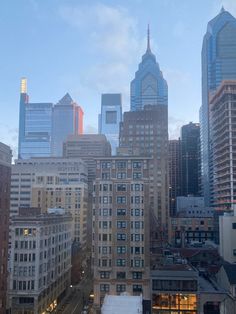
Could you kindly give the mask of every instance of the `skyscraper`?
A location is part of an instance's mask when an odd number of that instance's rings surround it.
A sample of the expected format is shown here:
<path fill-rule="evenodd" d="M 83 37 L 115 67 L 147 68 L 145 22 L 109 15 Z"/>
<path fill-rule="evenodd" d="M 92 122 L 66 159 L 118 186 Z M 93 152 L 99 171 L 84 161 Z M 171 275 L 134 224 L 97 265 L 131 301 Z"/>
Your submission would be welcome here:
<path fill-rule="evenodd" d="M 0 250 L 1 254 L 0 259 L 0 270 L 1 268 L 0 277 L 0 314 L 6 314 L 7 286 L 7 276 L 8 246 L 9 222 L 10 198 L 10 193 L 11 171 L 11 161 L 12 153 L 10 149 L 6 144 L 0 143 Z"/>
<path fill-rule="evenodd" d="M 52 156 L 57 157 L 62 156 L 63 148 L 63 143 L 66 139 L 68 135 L 77 135 L 83 133 L 83 111 L 81 107 L 75 103 L 68 93 L 53 107 L 52 130 Z"/>
<path fill-rule="evenodd" d="M 189 124 L 182 126 L 181 131 L 181 196 L 189 196 L 187 195 L 195 196 L 199 196 L 199 160 L 200 138 L 200 128 L 199 123 L 194 123 L 190 122 Z"/>
<path fill-rule="evenodd" d="M 208 23 L 207 32 L 204 37 L 202 49 L 202 106 L 200 110 L 201 136 L 201 163 L 202 191 L 207 205 L 210 201 L 210 184 L 211 180 L 210 175 L 210 140 L 209 117 L 209 97 L 217 88 L 221 84 L 222 80 L 236 79 L 236 19 L 228 12 L 226 12 L 223 7 L 220 13 Z"/>
<path fill-rule="evenodd" d="M 101 113 L 99 116 L 99 134 L 104 134 L 107 138 L 111 145 L 112 149 L 112 154 L 115 155 L 116 153 L 116 148 L 118 147 L 119 143 L 119 127 L 120 123 L 122 120 L 122 101 L 121 94 L 102 94 L 101 103 Z"/>
<path fill-rule="evenodd" d="M 131 99 L 131 111 L 135 111 L 143 109 L 145 105 L 168 105 L 168 87 L 166 82 L 160 69 L 155 56 L 151 51 L 150 44 L 150 38 L 149 29 L 148 27 L 147 42 L 147 48 L 145 53 L 142 57 L 142 61 L 139 65 L 138 71 L 135 73 L 135 77 L 131 83 L 131 91 L 130 95 Z"/>
<path fill-rule="evenodd" d="M 29 103 L 29 97 L 27 93 L 27 81 L 25 77 L 21 81 L 20 109 L 19 122 L 19 130 L 18 153 L 18 159 L 27 159 L 31 157 L 49 157 L 51 154 L 51 144 L 52 122 L 52 111 L 53 103 Z"/>

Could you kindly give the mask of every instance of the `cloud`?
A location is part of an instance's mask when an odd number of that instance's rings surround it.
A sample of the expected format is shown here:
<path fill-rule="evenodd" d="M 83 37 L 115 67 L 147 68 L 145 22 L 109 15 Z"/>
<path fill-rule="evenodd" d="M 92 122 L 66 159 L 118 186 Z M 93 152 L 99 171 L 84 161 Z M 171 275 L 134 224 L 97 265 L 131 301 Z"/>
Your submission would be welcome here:
<path fill-rule="evenodd" d="M 168 123 L 169 139 L 178 139 L 180 136 L 180 130 L 183 125 L 187 124 L 187 122 L 181 119 L 176 118 L 172 116 L 169 116 L 168 119 Z"/>

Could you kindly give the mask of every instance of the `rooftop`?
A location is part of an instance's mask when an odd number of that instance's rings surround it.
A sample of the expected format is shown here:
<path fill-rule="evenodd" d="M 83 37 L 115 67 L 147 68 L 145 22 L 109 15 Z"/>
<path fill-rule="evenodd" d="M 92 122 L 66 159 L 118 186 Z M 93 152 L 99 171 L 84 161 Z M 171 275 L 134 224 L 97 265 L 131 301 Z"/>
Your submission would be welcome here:
<path fill-rule="evenodd" d="M 136 314 L 141 314 L 143 313 L 142 308 L 142 296 L 132 296 L 125 294 L 123 294 L 119 296 L 110 295 L 106 295 L 104 301 L 103 305 L 101 310 L 102 314 L 119 314 L 123 313 Z"/>

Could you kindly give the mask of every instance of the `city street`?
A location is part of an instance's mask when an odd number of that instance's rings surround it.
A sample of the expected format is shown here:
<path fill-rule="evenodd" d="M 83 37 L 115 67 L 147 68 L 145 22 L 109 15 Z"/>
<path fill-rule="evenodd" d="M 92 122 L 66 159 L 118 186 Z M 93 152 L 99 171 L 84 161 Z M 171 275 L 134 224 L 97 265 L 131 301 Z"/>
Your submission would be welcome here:
<path fill-rule="evenodd" d="M 65 299 L 63 303 L 58 306 L 58 308 L 56 312 L 58 314 L 81 314 L 83 309 L 83 307 L 87 302 L 90 294 L 92 290 L 92 279 L 90 278 L 85 278 L 76 286 L 71 287 L 71 292 Z"/>

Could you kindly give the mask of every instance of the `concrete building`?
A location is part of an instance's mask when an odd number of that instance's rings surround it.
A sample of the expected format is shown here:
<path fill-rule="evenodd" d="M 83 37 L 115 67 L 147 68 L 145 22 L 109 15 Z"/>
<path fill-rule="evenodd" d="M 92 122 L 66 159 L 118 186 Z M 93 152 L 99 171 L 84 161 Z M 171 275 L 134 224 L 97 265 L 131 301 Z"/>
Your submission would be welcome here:
<path fill-rule="evenodd" d="M 65 294 L 70 284 L 71 254 L 71 216 L 55 209 L 54 213 L 48 214 L 40 214 L 40 210 L 33 209 L 32 212 L 29 208 L 27 211 L 20 211 L 18 216 L 12 218 L 11 232 L 12 246 L 10 258 L 10 275 L 9 302 L 11 313 L 16 313 L 21 314 L 25 313 L 34 314 L 52 312 Z"/>
<path fill-rule="evenodd" d="M 142 296 L 132 296 L 124 293 L 119 296 L 110 295 L 106 295 L 102 306 L 101 313 L 104 314 L 118 314 L 122 313 L 137 314 L 142 314 L 143 312 Z"/>
<path fill-rule="evenodd" d="M 236 209 L 234 209 L 234 212 L 230 213 L 226 213 L 222 216 L 219 217 L 219 241 L 220 239 L 219 251 L 222 258 L 226 261 L 230 263 L 236 263 Z"/>
<path fill-rule="evenodd" d="M 11 185 L 11 201 L 10 212 L 11 216 L 17 215 L 19 208 L 26 207 L 40 207 L 44 213 L 48 208 L 57 207 L 65 208 L 66 212 L 71 213 L 73 218 L 73 227 L 74 233 L 72 236 L 76 240 L 80 240 L 82 245 L 85 239 L 87 227 L 86 222 L 87 207 L 88 199 L 87 195 L 88 191 L 87 178 L 87 166 L 80 158 L 32 158 L 28 160 L 16 160 L 15 164 L 12 168 Z"/>
<path fill-rule="evenodd" d="M 0 260 L 0 270 L 1 268 L 0 277 L 0 314 L 6 314 L 7 285 L 7 272 L 8 250 L 8 245 L 9 223 L 10 199 L 10 190 L 11 168 L 11 163 L 12 153 L 10 147 L 0 142 L 0 253 L 1 251 Z"/>
<path fill-rule="evenodd" d="M 63 145 L 63 154 L 64 158 L 80 158 L 87 164 L 88 170 L 88 176 L 89 190 L 92 191 L 92 185 L 96 175 L 96 158 L 102 157 L 106 157 L 111 156 L 111 146 L 105 135 L 101 134 L 83 134 L 75 136 L 73 135 L 68 136 L 66 140 Z"/>
<path fill-rule="evenodd" d="M 222 7 L 220 13 L 210 21 L 207 26 L 207 31 L 203 39 L 202 52 L 202 105 L 200 110 L 201 142 L 201 160 L 202 194 L 205 198 L 206 206 L 209 206 L 210 202 L 210 197 L 211 177 L 214 172 L 210 172 L 211 163 L 210 140 L 211 139 L 209 122 L 210 106 L 209 102 L 211 94 L 215 92 L 223 80 L 236 80 L 236 19 Z"/>
<path fill-rule="evenodd" d="M 112 155 L 116 155 L 116 150 L 119 145 L 119 133 L 120 123 L 122 120 L 122 101 L 121 94 L 102 94 L 101 103 L 101 114 L 99 114 L 99 134 L 104 134 L 107 138 L 111 145 L 112 151 Z"/>
<path fill-rule="evenodd" d="M 213 216 L 214 210 L 214 208 L 210 207 L 206 207 L 204 204 L 204 197 L 199 197 L 187 196 L 189 197 L 183 196 L 178 196 L 177 199 L 177 214 L 179 215 L 183 214 L 186 217 L 204 217 Z"/>
<path fill-rule="evenodd" d="M 59 157 L 63 155 L 63 143 L 66 139 L 68 135 L 77 135 L 83 133 L 83 116 L 84 114 L 82 108 L 75 102 L 68 93 L 53 107 L 52 124 L 52 156 Z"/>
<path fill-rule="evenodd" d="M 157 63 L 155 55 L 152 53 L 150 45 L 150 35 L 149 28 L 148 26 L 147 41 L 147 48 L 145 53 L 142 57 L 142 60 L 135 74 L 135 77 L 132 81 L 130 85 L 130 95 L 131 111 L 136 111 L 143 110 L 145 105 L 153 105 L 166 106 L 167 108 L 168 102 L 168 87 L 158 63 Z"/>
<path fill-rule="evenodd" d="M 234 81 L 223 81 L 213 97 L 211 98 L 210 113 L 211 143 L 213 160 L 212 161 L 213 180 L 212 189 L 212 204 L 218 209 L 231 210 L 236 200 L 236 196 L 235 192 L 236 188 L 236 172 L 235 168 L 236 162 L 236 132 L 236 80 Z"/>
<path fill-rule="evenodd" d="M 200 196 L 199 175 L 200 149 L 200 127 L 199 123 L 194 123 L 190 122 L 189 124 L 182 126 L 181 131 L 181 196 L 186 196 L 190 195 L 193 196 Z"/>
<path fill-rule="evenodd" d="M 94 304 L 99 308 L 106 294 L 114 295 L 118 295 L 122 292 L 126 292 L 132 295 L 138 295 L 142 294 L 145 300 L 150 300 L 150 286 L 149 277 L 150 263 L 149 259 L 150 253 L 150 230 L 149 225 L 150 213 L 149 190 L 149 159 L 141 157 L 124 157 L 101 158 L 97 162 L 96 181 L 94 181 L 93 208 L 93 250 L 94 286 Z"/>
<path fill-rule="evenodd" d="M 128 148 L 135 152 L 139 152 L 138 156 L 145 156 L 153 158 L 150 164 L 150 194 L 152 221 L 154 224 L 153 228 L 154 230 L 153 235 L 156 239 L 157 245 L 161 245 L 168 240 L 169 199 L 169 182 L 168 159 L 168 121 L 167 106 L 162 105 L 144 106 L 143 110 L 124 113 L 124 120 L 121 124 L 120 135 L 120 147 Z"/>
<path fill-rule="evenodd" d="M 53 103 L 29 103 L 29 97 L 27 93 L 27 79 L 23 78 L 21 81 L 20 108 L 19 113 L 19 125 L 18 148 L 18 159 L 28 159 L 32 157 L 51 157 L 51 148 L 52 126 L 52 113 Z"/>
<path fill-rule="evenodd" d="M 175 215 L 176 211 L 176 207 L 177 197 L 181 195 L 181 143 L 180 139 L 178 140 L 169 140 L 169 206 L 170 214 L 171 216 Z"/>

